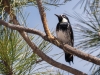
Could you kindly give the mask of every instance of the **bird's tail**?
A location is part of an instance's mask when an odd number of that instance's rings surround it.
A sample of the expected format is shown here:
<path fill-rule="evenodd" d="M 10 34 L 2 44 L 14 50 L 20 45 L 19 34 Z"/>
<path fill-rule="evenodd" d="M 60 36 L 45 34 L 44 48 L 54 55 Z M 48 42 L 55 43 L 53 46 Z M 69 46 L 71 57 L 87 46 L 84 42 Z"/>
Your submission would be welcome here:
<path fill-rule="evenodd" d="M 70 53 L 65 53 L 65 59 L 67 63 L 68 61 L 70 65 L 71 60 L 73 64 L 73 55 L 69 54 Z"/>

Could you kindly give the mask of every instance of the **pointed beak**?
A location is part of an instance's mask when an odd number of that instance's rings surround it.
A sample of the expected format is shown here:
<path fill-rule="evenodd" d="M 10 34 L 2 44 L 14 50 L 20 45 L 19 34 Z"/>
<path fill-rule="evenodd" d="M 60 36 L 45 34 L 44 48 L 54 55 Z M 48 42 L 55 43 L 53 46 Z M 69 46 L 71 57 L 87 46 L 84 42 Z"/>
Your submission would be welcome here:
<path fill-rule="evenodd" d="M 55 17 L 56 15 L 59 21 L 59 23 L 62 19 L 61 15 L 59 15 L 55 14 Z"/>
<path fill-rule="evenodd" d="M 59 17 L 60 15 L 55 14 L 55 16 Z"/>

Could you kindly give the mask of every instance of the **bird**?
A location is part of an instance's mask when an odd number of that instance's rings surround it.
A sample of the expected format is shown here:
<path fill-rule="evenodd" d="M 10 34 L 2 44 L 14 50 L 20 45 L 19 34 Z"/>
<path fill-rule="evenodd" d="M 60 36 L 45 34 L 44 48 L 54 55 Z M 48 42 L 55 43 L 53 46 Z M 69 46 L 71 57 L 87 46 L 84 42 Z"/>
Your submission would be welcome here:
<path fill-rule="evenodd" d="M 72 28 L 69 20 L 67 16 L 63 14 L 61 15 L 54 14 L 57 16 L 59 22 L 58 23 L 56 27 L 56 35 L 59 41 L 60 41 L 64 44 L 67 44 L 73 47 L 74 45 L 74 37 Z M 71 61 L 73 64 L 73 55 L 69 53 L 65 52 L 64 51 L 65 55 L 65 61 L 69 63 L 70 65 Z"/>

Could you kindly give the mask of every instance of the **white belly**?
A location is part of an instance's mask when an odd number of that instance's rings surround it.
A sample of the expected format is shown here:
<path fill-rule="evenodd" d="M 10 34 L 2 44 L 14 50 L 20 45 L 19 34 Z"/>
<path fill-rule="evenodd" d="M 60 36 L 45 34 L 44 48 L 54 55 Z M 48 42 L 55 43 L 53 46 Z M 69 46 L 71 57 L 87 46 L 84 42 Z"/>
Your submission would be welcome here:
<path fill-rule="evenodd" d="M 68 32 L 64 32 L 61 30 L 57 31 L 56 30 L 57 37 L 59 40 L 65 44 L 67 44 L 71 45 L 71 41 L 70 34 Z"/>
<path fill-rule="evenodd" d="M 64 43 L 67 43 L 67 34 L 61 30 L 60 30 L 56 32 L 57 36 L 58 39 Z"/>

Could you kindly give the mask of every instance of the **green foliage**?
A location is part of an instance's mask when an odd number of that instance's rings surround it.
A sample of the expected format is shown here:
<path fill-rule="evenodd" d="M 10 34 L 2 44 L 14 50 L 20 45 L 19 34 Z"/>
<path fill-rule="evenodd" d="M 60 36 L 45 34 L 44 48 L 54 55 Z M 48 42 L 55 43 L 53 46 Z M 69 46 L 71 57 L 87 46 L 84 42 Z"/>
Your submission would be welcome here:
<path fill-rule="evenodd" d="M 43 72 L 44 71 L 33 74 L 35 75 L 64 75 L 64 71 L 59 70 L 55 71 L 53 70 L 53 66 L 52 68 L 48 70 Z"/>
<path fill-rule="evenodd" d="M 81 23 L 79 24 L 77 24 L 76 27 L 77 41 L 77 45 L 76 46 L 80 47 L 86 50 L 88 49 L 89 51 L 91 49 L 90 53 L 91 52 L 95 50 L 93 49 L 97 50 L 95 49 L 99 49 L 100 45 L 100 39 L 99 30 L 100 24 L 98 22 L 98 16 L 94 14 L 93 15 L 89 13 L 88 14 L 87 18 L 84 19 L 84 18 L 80 16 L 76 13 L 76 18 L 75 16 L 76 20 L 77 20 Z"/>
<path fill-rule="evenodd" d="M 9 0 L 11 6 L 14 7 L 21 7 L 26 6 L 24 7 L 29 6 L 37 6 L 36 0 Z M 68 1 L 70 0 L 61 0 L 63 1 L 59 0 L 42 0 L 43 5 L 50 5 L 57 6 L 62 5 Z M 1 0 L 0 0 L 0 4 L 1 8 L 3 8 L 1 2 L 3 1 Z"/>
<path fill-rule="evenodd" d="M 37 56 L 38 55 L 32 52 L 32 51 L 23 39 L 19 34 L 17 31 L 13 31 L 7 28 L 4 27 L 0 27 L 3 28 L 0 33 L 0 73 L 2 74 L 11 75 L 12 73 L 16 75 L 25 75 L 29 72 L 31 72 L 31 69 L 32 71 L 37 63 L 35 62 L 41 59 Z M 47 42 L 42 40 L 43 41 L 38 41 L 34 42 L 37 43 L 39 48 L 45 52 L 46 53 L 51 50 L 51 44 Z M 34 41 L 35 36 L 31 38 Z M 40 39 L 39 37 L 38 39 Z"/>
<path fill-rule="evenodd" d="M 99 67 L 91 74 L 94 75 L 99 75 L 100 73 L 100 67 Z"/>
<path fill-rule="evenodd" d="M 100 47 L 100 0 L 80 0 L 78 4 L 81 4 L 81 8 L 83 5 L 86 16 L 84 19 L 84 17 L 79 15 L 80 14 L 75 13 L 75 16 L 72 16 L 80 23 L 76 25 L 76 30 L 75 30 L 76 32 L 75 33 L 77 36 L 76 40 L 77 39 L 76 45 L 77 44 L 76 46 L 79 48 L 81 48 L 87 51 L 88 49 L 89 53 L 91 53 L 96 52 L 96 56 L 100 58 L 100 51 L 99 53 Z M 93 64 L 91 68 L 92 71 L 92 75 L 99 75 L 100 73 L 100 66 Z"/>

